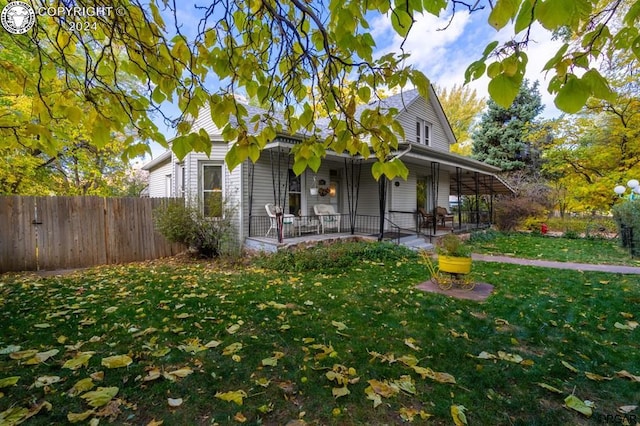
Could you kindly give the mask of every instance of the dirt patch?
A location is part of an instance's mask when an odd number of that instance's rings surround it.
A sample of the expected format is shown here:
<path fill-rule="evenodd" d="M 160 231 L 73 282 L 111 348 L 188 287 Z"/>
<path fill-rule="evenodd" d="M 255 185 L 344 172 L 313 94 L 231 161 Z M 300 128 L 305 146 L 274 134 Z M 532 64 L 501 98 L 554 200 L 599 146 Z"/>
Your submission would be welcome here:
<path fill-rule="evenodd" d="M 455 287 L 455 286 L 448 290 L 443 290 L 439 288 L 438 284 L 430 280 L 429 280 L 418 285 L 417 288 L 423 291 L 441 294 L 454 298 L 470 300 L 481 302 L 487 299 L 492 292 L 494 287 L 487 283 L 477 282 L 473 290 L 465 290 Z"/>

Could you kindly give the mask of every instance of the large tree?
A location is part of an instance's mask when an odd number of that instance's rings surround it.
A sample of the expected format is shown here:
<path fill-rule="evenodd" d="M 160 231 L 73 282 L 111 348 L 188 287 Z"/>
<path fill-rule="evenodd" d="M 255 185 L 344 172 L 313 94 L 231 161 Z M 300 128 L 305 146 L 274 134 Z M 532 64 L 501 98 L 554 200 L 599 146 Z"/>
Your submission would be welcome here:
<path fill-rule="evenodd" d="M 93 107 L 89 100 L 79 97 L 76 93 L 67 91 L 65 82 L 58 79 L 32 91 L 28 86 L 20 92 L 0 92 L 0 126 L 3 138 L 0 147 L 0 194 L 47 195 L 133 195 L 139 182 L 127 159 L 122 158 L 125 151 L 133 152 L 131 144 L 122 133 L 110 132 L 106 141 L 95 137 L 92 116 Z M 13 43 L 0 50 L 0 61 L 8 67 L 7 71 L 18 69 L 26 73 L 23 79 L 39 77 L 37 63 Z M 65 113 L 45 120 L 40 119 L 47 114 L 36 112 L 43 107 L 43 98 L 56 103 L 51 106 Z M 123 75 L 121 84 L 135 85 L 131 78 Z M 6 34 L 0 35 L 0 40 L 5 41 L 10 35 Z"/>
<path fill-rule="evenodd" d="M 475 121 L 480 115 L 485 106 L 485 100 L 477 95 L 477 91 L 469 86 L 455 84 L 450 89 L 437 87 L 435 89 L 436 92 L 450 124 L 457 141 L 451 148 L 452 151 L 463 155 L 470 155 L 472 151 L 471 131 Z"/>
<path fill-rule="evenodd" d="M 563 117 L 553 122 L 551 143 L 545 150 L 545 172 L 556 180 L 559 187 L 564 188 L 573 209 L 608 211 L 614 201 L 613 186 L 620 184 L 624 184 L 630 179 L 640 177 L 640 63 L 633 55 L 617 55 L 602 64 L 603 74 L 606 74 L 618 96 L 612 101 L 590 100 L 584 110 L 577 117 Z"/>
<path fill-rule="evenodd" d="M 522 170 L 528 167 L 534 169 L 537 165 L 537 149 L 529 140 L 529 135 L 536 125 L 536 118 L 543 110 L 537 81 L 531 84 L 526 79 L 512 104 L 507 108 L 502 107 L 492 100 L 487 102 L 487 109 L 473 133 L 473 156 L 477 159 L 501 168 L 506 171 Z"/>
<path fill-rule="evenodd" d="M 499 105 L 509 107 L 518 92 L 527 62 L 526 48 L 539 24 L 547 31 L 569 30 L 573 40 L 551 55 L 546 67 L 553 77 L 549 90 L 555 94 L 558 108 L 576 112 L 590 95 L 606 99 L 611 95 L 606 81 L 590 64 L 613 51 L 633 49 L 638 54 L 637 18 L 640 14 L 640 0 L 497 0 L 467 2 L 460 0 L 374 0 L 365 2 L 358 0 L 211 0 L 187 12 L 199 19 L 193 35 L 182 26 L 175 0 L 114 0 L 107 14 L 88 17 L 64 15 L 38 16 L 35 27 L 24 35 L 0 37 L 0 47 L 17 44 L 23 55 L 30 57 L 37 72 L 5 59 L 0 70 L 0 92 L 7 95 L 38 94 L 27 125 L 1 121 L 2 139 L 50 150 L 56 141 L 49 129 L 52 123 L 66 118 L 72 122 L 84 121 L 90 124 L 91 144 L 103 147 L 114 131 L 125 135 L 130 128 L 136 131 L 125 140 L 128 155 L 136 155 L 152 139 L 169 146 L 150 116 L 166 101 L 176 104 L 180 112 L 173 122 L 178 133 L 171 146 L 179 158 L 192 150 L 209 152 L 211 145 L 208 135 L 191 133 L 190 121 L 206 104 L 226 140 L 235 142 L 226 159 L 231 167 L 248 158 L 256 161 L 263 147 L 280 132 L 307 134 L 308 138 L 294 148 L 296 173 L 308 166 L 316 170 L 327 149 L 369 156 L 369 139 L 378 162 L 372 168 L 374 176 L 406 175 L 407 170 L 389 154 L 397 145 L 396 133 L 402 133 L 392 111 L 375 110 L 356 117 L 356 100 L 375 100 L 379 88 L 390 90 L 412 84 L 425 96 L 429 82 L 424 75 L 406 64 L 407 52 L 402 51 L 376 56 L 370 21 L 378 14 L 386 15 L 397 34 L 406 39 L 417 16 L 425 13 L 440 16 L 448 7 L 451 11 L 489 9 L 488 24 L 499 30 L 513 23 L 512 39 L 477 47 L 480 59 L 469 66 L 467 80 L 489 75 L 489 93 Z M 245 107 L 236 101 L 236 93 L 257 99 L 270 110 L 284 111 L 284 121 L 274 119 L 272 113 L 250 118 Z M 330 114 L 330 136 L 320 136 L 313 117 L 320 106 Z M 120 79 L 124 74 L 136 77 L 143 89 L 133 89 Z M 76 7 L 105 5 L 98 1 L 80 0 L 73 2 Z M 55 82 L 63 82 L 64 91 L 50 91 Z M 78 30 L 78 25 L 89 26 L 88 31 Z M 233 116 L 237 125 L 227 125 Z"/>

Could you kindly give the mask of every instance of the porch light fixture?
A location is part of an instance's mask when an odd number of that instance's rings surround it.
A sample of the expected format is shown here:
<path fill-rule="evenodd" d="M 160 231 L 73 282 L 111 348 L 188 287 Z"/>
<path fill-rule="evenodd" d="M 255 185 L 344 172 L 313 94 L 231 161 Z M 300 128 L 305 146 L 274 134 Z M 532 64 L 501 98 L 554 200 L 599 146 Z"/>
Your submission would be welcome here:
<path fill-rule="evenodd" d="M 336 185 L 333 181 L 330 185 L 329 189 L 329 193 L 330 197 L 335 197 L 336 195 Z"/>
<path fill-rule="evenodd" d="M 311 188 L 310 189 L 310 193 L 313 197 L 314 196 L 318 195 L 318 190 L 316 181 L 316 177 L 314 175 L 313 180 L 313 184 Z"/>

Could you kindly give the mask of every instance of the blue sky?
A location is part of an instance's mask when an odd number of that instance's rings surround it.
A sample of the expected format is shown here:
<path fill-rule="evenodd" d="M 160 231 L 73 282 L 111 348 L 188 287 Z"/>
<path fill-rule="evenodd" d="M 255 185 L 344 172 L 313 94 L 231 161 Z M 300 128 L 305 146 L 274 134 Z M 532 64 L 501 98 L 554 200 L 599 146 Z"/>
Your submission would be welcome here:
<path fill-rule="evenodd" d="M 511 38 L 513 31 L 511 25 L 497 33 L 487 22 L 489 8 L 471 13 L 465 10 L 458 10 L 452 21 L 450 9 L 438 17 L 427 14 L 416 17 L 416 22 L 404 44 L 404 50 L 411 55 L 407 62 L 425 73 L 435 85 L 447 88 L 464 83 L 464 72 L 469 64 L 480 57 L 486 45 L 493 40 L 507 41 Z M 526 77 L 532 80 L 539 80 L 542 100 L 545 105 L 543 116 L 547 118 L 558 116 L 560 112 L 554 107 L 552 98 L 547 91 L 548 81 L 542 71 L 543 66 L 557 51 L 561 43 L 551 40 L 551 35 L 539 26 L 532 30 L 532 41 L 527 51 L 529 62 Z M 381 55 L 391 52 L 399 52 L 402 39 L 394 31 L 388 16 L 372 15 L 370 25 L 377 47 L 376 54 Z M 184 2 L 179 5 L 178 22 L 183 25 L 182 30 L 187 36 L 196 32 L 200 12 L 193 7 L 193 3 Z M 484 77 L 469 84 L 482 97 L 488 97 L 487 92 L 488 79 Z M 173 136 L 173 131 L 162 125 L 168 137 Z M 153 146 L 154 156 L 163 151 L 160 147 Z M 172 28 L 173 22 L 167 20 L 168 27 Z M 447 26 L 446 30 L 440 30 Z"/>
<path fill-rule="evenodd" d="M 404 45 L 404 50 L 412 55 L 407 62 L 425 73 L 433 83 L 441 87 L 449 88 L 456 84 L 463 84 L 465 70 L 469 64 L 480 58 L 485 46 L 494 40 L 507 41 L 512 38 L 513 30 L 511 25 L 498 32 L 487 23 L 489 8 L 471 13 L 465 10 L 458 10 L 446 30 L 438 31 L 449 24 L 452 11 L 448 11 L 439 18 L 432 15 L 419 16 Z M 551 33 L 536 25 L 531 32 L 531 42 L 527 51 L 529 62 L 526 77 L 533 81 L 540 80 L 540 90 L 545 108 L 543 115 L 548 118 L 558 116 L 560 113 L 553 103 L 553 97 L 546 92 L 548 83 L 542 70 L 545 64 L 563 44 L 551 39 Z M 371 26 L 374 30 L 374 37 L 381 53 L 399 50 L 402 40 L 398 35 L 393 32 L 389 18 L 385 16 L 377 16 Z M 488 80 L 486 76 L 469 84 L 481 97 L 488 97 L 487 90 Z"/>

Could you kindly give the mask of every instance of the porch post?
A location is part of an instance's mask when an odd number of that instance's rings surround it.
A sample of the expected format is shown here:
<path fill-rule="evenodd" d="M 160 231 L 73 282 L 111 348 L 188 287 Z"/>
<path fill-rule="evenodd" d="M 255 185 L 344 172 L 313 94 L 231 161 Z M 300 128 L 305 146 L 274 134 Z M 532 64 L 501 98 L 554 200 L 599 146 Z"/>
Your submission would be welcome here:
<path fill-rule="evenodd" d="M 493 187 L 494 181 L 494 177 L 492 174 L 490 184 L 490 202 L 489 221 L 489 225 L 492 226 L 493 224 L 493 211 L 494 191 Z"/>
<path fill-rule="evenodd" d="M 251 161 L 249 164 L 249 168 L 248 172 L 249 176 L 249 180 L 248 185 L 249 185 L 248 204 L 248 211 L 249 209 L 248 217 L 249 221 L 248 228 L 248 235 L 252 237 L 252 220 L 253 216 L 252 212 L 253 208 L 253 197 L 255 169 L 255 164 Z"/>
<path fill-rule="evenodd" d="M 382 241 L 384 235 L 385 215 L 386 200 L 387 182 L 386 175 L 381 175 L 379 182 L 379 212 L 380 216 L 379 231 L 378 241 Z"/>
<path fill-rule="evenodd" d="M 461 206 L 462 208 L 461 201 L 461 186 L 462 172 L 460 168 L 456 166 L 456 188 L 457 196 L 458 204 L 457 202 L 458 210 L 458 229 L 461 230 L 462 228 L 462 211 Z"/>
<path fill-rule="evenodd" d="M 289 185 L 289 175 L 288 171 L 289 159 L 287 158 L 286 180 L 283 184 L 282 173 L 282 153 L 278 147 L 277 154 L 277 159 L 274 163 L 273 150 L 270 151 L 270 156 L 272 177 L 274 201 L 277 228 L 276 230 L 278 242 L 282 243 L 284 238 L 283 219 L 284 212 Z"/>
<path fill-rule="evenodd" d="M 359 194 L 362 161 L 358 161 L 357 166 L 357 173 L 356 170 L 355 158 L 350 158 L 350 168 L 346 157 L 344 160 L 345 164 L 345 172 L 347 191 L 348 206 L 351 234 L 354 235 L 355 231 L 357 215 L 357 210 Z"/>
<path fill-rule="evenodd" d="M 474 172 L 475 189 L 476 205 L 476 230 L 479 226 L 480 220 L 480 213 L 479 208 L 480 210 L 479 195 L 479 174 L 478 172 Z"/>
<path fill-rule="evenodd" d="M 439 179 L 440 163 L 436 162 L 431 162 L 431 185 L 432 207 L 432 217 L 433 235 L 437 235 L 437 211 L 438 199 L 439 183 Z"/>

